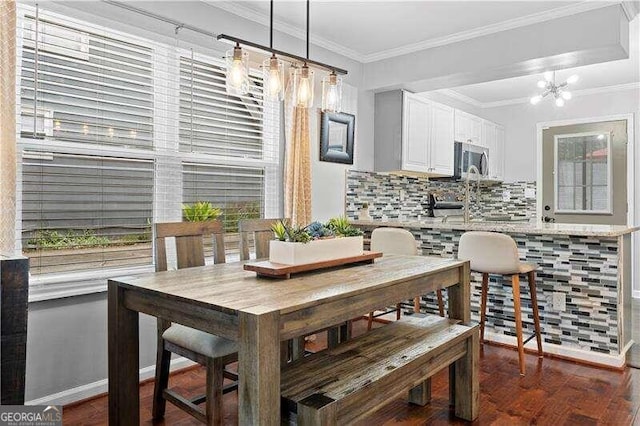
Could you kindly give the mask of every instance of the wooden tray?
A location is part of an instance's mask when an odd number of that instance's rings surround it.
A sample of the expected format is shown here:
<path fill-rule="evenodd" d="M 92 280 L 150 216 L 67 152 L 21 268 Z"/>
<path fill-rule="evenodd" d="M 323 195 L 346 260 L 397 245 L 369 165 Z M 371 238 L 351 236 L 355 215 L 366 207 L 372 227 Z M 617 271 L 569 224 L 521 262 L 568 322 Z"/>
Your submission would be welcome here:
<path fill-rule="evenodd" d="M 344 265 L 359 263 L 372 263 L 375 258 L 382 257 L 383 253 L 379 252 L 363 251 L 363 255 L 328 260 L 324 261 L 305 264 L 291 265 L 273 263 L 267 260 L 263 261 L 252 262 L 244 264 L 244 269 L 250 271 L 254 271 L 260 276 L 289 279 L 292 274 L 304 272 Z"/>

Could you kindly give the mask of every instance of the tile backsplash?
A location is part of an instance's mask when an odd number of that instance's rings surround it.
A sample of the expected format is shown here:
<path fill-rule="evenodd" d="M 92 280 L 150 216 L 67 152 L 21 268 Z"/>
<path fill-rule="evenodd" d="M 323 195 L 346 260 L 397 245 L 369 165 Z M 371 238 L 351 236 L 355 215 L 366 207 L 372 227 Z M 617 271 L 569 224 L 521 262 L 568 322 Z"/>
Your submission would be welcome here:
<path fill-rule="evenodd" d="M 426 178 L 383 173 L 348 170 L 346 182 L 346 202 L 345 211 L 348 218 L 359 219 L 360 210 L 364 203 L 368 203 L 370 218 L 388 220 L 418 220 L 426 217 L 429 193 L 444 193 L 463 202 L 465 193 L 465 182 L 430 180 Z M 501 215 L 507 215 L 515 219 L 520 218 L 533 219 L 536 215 L 536 197 L 525 198 L 525 190 L 535 191 L 536 182 L 495 183 L 482 182 L 478 201 L 474 191 L 472 191 L 471 214 L 472 218 Z"/>

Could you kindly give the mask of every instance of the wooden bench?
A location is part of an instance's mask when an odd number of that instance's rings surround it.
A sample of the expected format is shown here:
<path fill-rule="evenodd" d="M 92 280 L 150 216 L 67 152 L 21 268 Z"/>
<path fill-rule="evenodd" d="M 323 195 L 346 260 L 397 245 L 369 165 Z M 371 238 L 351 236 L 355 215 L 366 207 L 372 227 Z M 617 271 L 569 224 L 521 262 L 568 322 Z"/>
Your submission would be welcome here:
<path fill-rule="evenodd" d="M 477 417 L 479 404 L 478 379 L 479 329 L 477 325 L 471 326 L 462 325 L 457 321 L 433 315 L 414 314 L 346 342 L 336 347 L 293 362 L 283 369 L 281 379 L 282 409 L 297 413 L 297 422 L 301 425 L 326 425 L 349 424 L 366 416 L 386 403 L 407 392 L 409 403 L 424 405 L 430 401 L 430 377 L 445 367 L 450 366 L 450 401 L 455 407 L 455 416 L 471 421 Z"/>

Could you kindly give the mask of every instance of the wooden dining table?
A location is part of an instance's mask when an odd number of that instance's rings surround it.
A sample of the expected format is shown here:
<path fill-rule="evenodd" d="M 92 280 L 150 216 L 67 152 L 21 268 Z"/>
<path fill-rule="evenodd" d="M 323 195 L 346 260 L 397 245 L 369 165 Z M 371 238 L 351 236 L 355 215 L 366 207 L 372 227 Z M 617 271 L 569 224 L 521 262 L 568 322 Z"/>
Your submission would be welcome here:
<path fill-rule="evenodd" d="M 108 283 L 109 425 L 139 425 L 139 312 L 147 314 L 238 341 L 239 350 L 238 418 L 241 425 L 280 425 L 280 342 L 342 323 L 367 312 L 443 288 L 448 288 L 448 315 L 467 324 L 470 320 L 469 262 L 450 259 L 418 256 L 386 255 L 372 263 L 327 269 L 301 274 L 286 280 L 257 277 L 254 272 L 245 271 L 241 262 L 114 278 Z"/>

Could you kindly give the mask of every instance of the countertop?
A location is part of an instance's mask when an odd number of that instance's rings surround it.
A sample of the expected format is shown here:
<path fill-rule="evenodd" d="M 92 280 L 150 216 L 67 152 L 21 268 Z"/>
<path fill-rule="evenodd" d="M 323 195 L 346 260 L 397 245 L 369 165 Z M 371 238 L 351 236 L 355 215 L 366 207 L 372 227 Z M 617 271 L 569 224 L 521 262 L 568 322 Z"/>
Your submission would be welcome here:
<path fill-rule="evenodd" d="M 469 223 L 457 222 L 439 222 L 415 220 L 398 221 L 380 220 L 352 220 L 351 224 L 365 226 L 382 226 L 450 230 L 477 231 L 486 231 L 501 232 L 511 234 L 559 235 L 606 237 L 616 237 L 640 230 L 640 226 L 610 225 L 543 223 L 515 222 L 473 222 Z"/>

